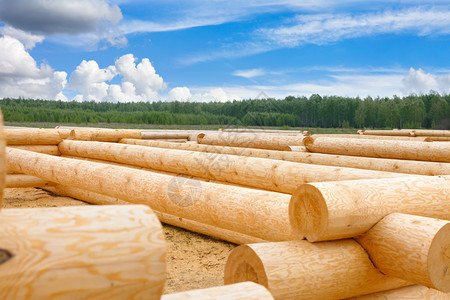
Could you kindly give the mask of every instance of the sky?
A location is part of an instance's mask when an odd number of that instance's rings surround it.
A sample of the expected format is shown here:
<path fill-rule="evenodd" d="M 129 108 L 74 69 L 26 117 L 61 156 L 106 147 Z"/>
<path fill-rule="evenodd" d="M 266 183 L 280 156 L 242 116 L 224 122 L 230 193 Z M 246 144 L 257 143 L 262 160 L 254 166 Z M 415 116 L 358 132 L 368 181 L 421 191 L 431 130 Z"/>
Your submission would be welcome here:
<path fill-rule="evenodd" d="M 294 1 L 288 0 L 245 0 L 197 0 L 189 1 L 167 0 L 0 0 L 0 98 L 15 97 L 55 100 L 126 102 L 153 101 L 225 101 L 262 98 L 283 98 L 287 96 L 309 96 L 313 94 L 358 97 L 387 97 L 434 92 L 450 94 L 450 0 L 422 1 L 407 0 L 403 1 L 313 0 Z"/>

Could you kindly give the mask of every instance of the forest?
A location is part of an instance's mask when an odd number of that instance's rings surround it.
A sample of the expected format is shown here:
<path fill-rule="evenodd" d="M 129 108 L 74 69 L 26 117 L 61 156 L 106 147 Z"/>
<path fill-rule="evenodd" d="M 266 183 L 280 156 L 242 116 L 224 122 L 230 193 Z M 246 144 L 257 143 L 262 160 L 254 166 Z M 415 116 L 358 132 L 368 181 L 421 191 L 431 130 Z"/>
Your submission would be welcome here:
<path fill-rule="evenodd" d="M 411 95 L 403 97 L 377 98 L 367 97 L 363 99 L 356 97 L 322 96 L 315 94 L 309 97 L 299 97 L 289 96 L 284 99 L 255 99 L 227 102 L 146 102 L 130 103 L 55 101 L 49 100 L 17 99 L 5 98 L 0 100 L 0 105 L 5 121 L 14 122 L 29 122 L 80 123 L 120 123 L 143 124 L 182 125 L 257 126 L 297 127 L 348 128 L 427 128 L 450 129 L 450 95 L 441 95 L 437 93 L 431 93 L 424 95 Z"/>

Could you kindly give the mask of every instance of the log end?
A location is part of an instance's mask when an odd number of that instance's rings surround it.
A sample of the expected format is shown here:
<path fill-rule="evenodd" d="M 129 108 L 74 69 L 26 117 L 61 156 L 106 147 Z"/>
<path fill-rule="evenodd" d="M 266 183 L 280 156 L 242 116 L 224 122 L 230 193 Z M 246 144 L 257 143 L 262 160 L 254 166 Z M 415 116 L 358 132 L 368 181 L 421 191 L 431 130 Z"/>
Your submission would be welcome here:
<path fill-rule="evenodd" d="M 201 133 L 197 135 L 197 143 L 200 144 L 201 144 L 202 139 L 206 136 L 205 135 L 204 133 Z"/>
<path fill-rule="evenodd" d="M 292 195 L 289 206 L 289 216 L 291 227 L 296 235 L 300 238 L 306 237 L 308 241 L 313 242 L 322 240 L 320 238 L 326 230 L 327 225 L 328 213 L 327 206 L 324 198 L 319 189 L 310 184 L 304 184 L 297 189 Z"/>
<path fill-rule="evenodd" d="M 430 280 L 433 285 L 431 287 L 446 293 L 450 292 L 450 223 L 448 223 L 441 228 L 435 236 L 430 246 L 428 257 L 428 269 Z"/>
<path fill-rule="evenodd" d="M 303 144 L 307 149 L 309 145 L 310 147 L 314 142 L 314 138 L 309 136 L 305 136 L 307 137 L 303 137 Z"/>
<path fill-rule="evenodd" d="M 233 250 L 230 254 L 227 260 L 225 268 L 224 279 L 224 285 L 231 284 L 241 282 L 249 281 L 257 283 L 264 286 L 264 287 L 268 288 L 268 280 L 266 272 L 263 263 L 254 250 L 250 246 L 246 245 L 241 245 Z"/>

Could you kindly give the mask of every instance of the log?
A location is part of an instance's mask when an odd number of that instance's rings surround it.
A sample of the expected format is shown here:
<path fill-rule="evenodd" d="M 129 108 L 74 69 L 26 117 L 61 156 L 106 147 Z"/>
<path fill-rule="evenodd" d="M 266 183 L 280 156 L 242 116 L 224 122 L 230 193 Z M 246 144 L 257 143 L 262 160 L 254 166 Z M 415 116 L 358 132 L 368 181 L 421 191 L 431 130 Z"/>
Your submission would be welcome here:
<path fill-rule="evenodd" d="M 154 210 L 154 212 L 162 223 L 164 223 L 192 231 L 237 244 L 258 243 L 267 241 L 251 236 L 213 226 L 164 213 L 159 212 Z M 102 205 L 119 205 L 130 204 L 130 202 L 124 201 L 119 199 L 88 191 L 68 186 L 58 185 L 50 187 L 43 188 L 56 194 L 67 196 L 93 204 Z"/>
<path fill-rule="evenodd" d="M 416 141 L 429 142 L 434 141 L 429 137 L 423 137 L 401 136 L 383 136 L 373 135 L 353 134 L 315 134 L 311 136 L 312 138 L 321 137 L 345 138 L 367 139 L 376 140 L 395 140 Z"/>
<path fill-rule="evenodd" d="M 300 134 L 296 136 L 285 136 L 250 133 L 243 133 L 221 132 L 219 133 L 202 133 L 198 135 L 197 140 L 199 144 L 217 145 L 224 146 L 251 148 L 266 149 L 273 150 L 290 151 L 289 146 L 304 146 L 303 140 L 308 138 L 307 136 Z"/>
<path fill-rule="evenodd" d="M 435 142 L 448 142 L 450 141 L 450 137 L 446 137 L 430 136 L 432 137 L 427 137 L 427 139 L 428 139 Z"/>
<path fill-rule="evenodd" d="M 297 152 L 309 152 L 309 150 L 304 146 L 289 146 L 290 150 L 290 151 Z"/>
<path fill-rule="evenodd" d="M 412 284 L 401 279 L 384 275 L 375 268 L 363 248 L 355 241 L 351 239 L 331 242 L 311 243 L 305 241 L 296 241 L 242 245 L 232 250 L 227 260 L 224 279 L 225 284 L 229 284 L 246 281 L 253 281 L 264 286 L 271 292 L 275 299 L 340 299 L 397 288 Z"/>
<path fill-rule="evenodd" d="M 253 236 L 267 241 L 278 241 L 295 239 L 289 225 L 288 215 L 289 195 L 278 193 L 194 180 L 146 171 L 54 156 L 16 149 L 7 148 L 8 166 L 11 170 L 39 177 L 56 183 L 80 188 L 139 204 L 145 204 L 158 211 L 225 229 Z"/>
<path fill-rule="evenodd" d="M 408 129 L 404 130 L 395 129 L 393 130 L 360 130 L 359 129 L 358 134 L 369 135 L 390 136 L 413 136 L 411 133 L 412 129 Z"/>
<path fill-rule="evenodd" d="M 57 145 L 10 145 L 9 147 L 35 152 L 52 155 L 56 155 L 58 156 L 62 154 L 60 153 Z"/>
<path fill-rule="evenodd" d="M 306 148 L 310 151 L 329 154 L 348 155 L 353 156 L 374 157 L 400 159 L 443 162 L 450 162 L 450 146 L 445 143 L 414 142 L 408 141 L 383 140 L 353 139 L 349 139 L 322 137 L 304 139 Z"/>
<path fill-rule="evenodd" d="M 5 179 L 7 171 L 6 160 L 6 153 L 5 151 L 6 147 L 6 143 L 5 130 L 3 126 L 3 115 L 0 110 L 0 211 L 2 207 L 3 197 L 3 190 L 5 186 Z M 1 252 L 0 255 L 1 257 Z"/>
<path fill-rule="evenodd" d="M 122 139 L 120 143 L 162 148 L 171 149 L 187 150 L 210 153 L 218 153 L 243 156 L 266 158 L 311 164 L 326 165 L 344 167 L 365 169 L 401 173 L 424 175 L 450 175 L 450 164 L 446 163 L 417 161 L 390 159 L 386 159 L 367 157 L 362 157 L 322 154 L 320 153 L 298 153 L 287 151 L 279 151 L 258 149 L 194 144 L 187 143 L 185 144 L 179 144 L 146 140 L 128 139 Z"/>
<path fill-rule="evenodd" d="M 450 292 L 450 221 L 436 219 L 397 213 L 393 213 L 385 217 L 366 233 L 357 239 L 369 255 L 371 260 L 378 269 L 384 274 L 403 279 L 407 281 L 426 286 L 444 292 Z"/>
<path fill-rule="evenodd" d="M 33 176 L 21 174 L 10 174 L 6 176 L 6 181 L 5 188 L 20 188 L 39 187 L 41 188 L 49 186 L 55 185 L 55 183 Z"/>
<path fill-rule="evenodd" d="M 179 173 L 204 178 L 233 183 L 266 190 L 290 194 L 294 192 L 301 184 L 309 182 L 331 181 L 348 179 L 373 178 L 394 178 L 400 176 L 396 173 L 392 173 L 376 171 L 305 164 L 276 160 L 219 154 L 206 154 L 201 152 L 154 148 L 132 145 L 96 142 L 66 140 L 58 144 L 61 154 L 113 161 L 146 168 L 175 173 Z"/>
<path fill-rule="evenodd" d="M 188 139 L 190 134 L 182 131 L 168 132 L 157 132 L 143 131 L 141 134 L 141 138 L 144 139 Z"/>
<path fill-rule="evenodd" d="M 417 129 L 412 131 L 415 137 L 416 136 L 437 137 L 446 137 L 450 138 L 450 130 L 419 130 Z"/>
<path fill-rule="evenodd" d="M 6 140 L 8 145 L 55 145 L 59 143 L 64 139 L 68 137 L 70 131 L 66 129 L 5 129 Z"/>
<path fill-rule="evenodd" d="M 285 136 L 285 135 L 292 136 L 296 136 L 300 134 L 302 134 L 307 136 L 311 135 L 309 131 L 289 130 L 276 130 L 260 129 L 240 128 L 229 128 L 223 129 L 219 129 L 219 131 L 224 132 L 228 132 L 249 133 L 256 133 L 273 134 L 277 134 Z"/>
<path fill-rule="evenodd" d="M 165 281 L 166 265 L 165 261 L 166 249 L 161 224 L 149 208 L 141 205 L 130 205 L 126 206 L 80 206 L 76 207 L 4 209 L 0 215 L 0 246 L 11 256 L 0 264 L 0 299 L 104 299 L 159 299 L 162 293 Z"/>
<path fill-rule="evenodd" d="M 351 298 L 351 300 L 425 300 L 450 300 L 450 293 L 444 293 L 424 286 L 416 285 L 405 287 L 382 292 L 375 293 L 367 295 Z"/>
<path fill-rule="evenodd" d="M 234 285 L 221 286 L 203 289 L 192 290 L 184 292 L 163 295 L 161 300 L 178 300 L 182 299 L 203 300 L 267 300 L 274 299 L 270 292 L 264 287 L 260 285 L 253 282 L 241 282 L 243 283 L 232 284 Z"/>
<path fill-rule="evenodd" d="M 93 141 L 114 142 L 118 142 L 121 138 L 140 139 L 141 137 L 141 130 L 113 129 L 74 129 L 70 131 L 68 139 L 73 140 Z"/>
<path fill-rule="evenodd" d="M 313 183 L 303 185 L 293 194 L 289 208 L 290 223 L 295 233 L 299 236 L 306 237 L 310 242 L 347 238 L 356 236 L 366 232 L 388 214 L 396 212 L 450 220 L 450 191 L 449 186 L 450 176 L 426 177 L 361 180 Z"/>

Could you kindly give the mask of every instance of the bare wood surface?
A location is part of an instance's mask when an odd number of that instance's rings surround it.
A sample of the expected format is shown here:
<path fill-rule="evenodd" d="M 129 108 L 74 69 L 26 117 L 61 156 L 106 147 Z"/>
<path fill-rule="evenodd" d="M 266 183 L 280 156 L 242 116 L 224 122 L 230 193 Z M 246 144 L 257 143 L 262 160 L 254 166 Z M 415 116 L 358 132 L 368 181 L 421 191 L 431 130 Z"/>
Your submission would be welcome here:
<path fill-rule="evenodd" d="M 382 292 L 375 293 L 367 295 L 351 298 L 353 300 L 450 300 L 450 293 L 444 293 L 424 286 L 418 285 L 414 285 L 405 287 Z"/>
<path fill-rule="evenodd" d="M 36 152 L 46 154 L 58 156 L 62 154 L 60 153 L 57 145 L 9 145 L 9 147 Z"/>
<path fill-rule="evenodd" d="M 164 285 L 166 268 L 165 257 L 166 249 L 161 226 L 157 218 L 148 207 L 142 206 L 131 205 L 127 206 L 80 206 L 76 207 L 4 209 L 0 215 L 0 246 L 13 254 L 11 258 L 0 265 L 0 299 L 160 299 Z"/>
<path fill-rule="evenodd" d="M 6 155 L 5 151 L 6 147 L 6 141 L 5 130 L 3 124 L 3 115 L 0 110 L 0 211 L 2 207 L 3 197 L 3 190 L 5 186 L 5 181 L 7 170 L 6 159 Z"/>
<path fill-rule="evenodd" d="M 414 130 L 410 129 L 401 130 L 397 129 L 393 129 L 395 130 L 359 130 L 358 132 L 359 134 L 368 135 L 388 136 L 414 136 L 410 133 Z"/>
<path fill-rule="evenodd" d="M 443 162 L 450 162 L 450 147 L 447 143 L 421 142 L 386 140 L 353 139 L 343 138 L 318 137 L 314 139 L 305 139 L 305 146 L 309 151 L 330 154 L 357 156 L 402 159 Z"/>
<path fill-rule="evenodd" d="M 93 141 L 114 142 L 118 142 L 121 138 L 141 139 L 141 130 L 121 129 L 74 129 L 70 131 L 69 139 L 74 140 Z"/>
<path fill-rule="evenodd" d="M 5 133 L 6 139 L 8 145 L 55 145 L 59 143 L 64 139 L 68 137 L 70 130 L 64 129 L 5 129 Z"/>
<path fill-rule="evenodd" d="M 154 148 L 140 146 L 97 142 L 75 141 L 66 140 L 60 143 L 59 147 L 61 154 L 100 159 L 123 163 L 146 168 L 175 173 L 179 173 L 213 180 L 222 181 L 273 191 L 291 194 L 303 183 L 312 182 L 330 181 L 348 179 L 373 178 L 395 178 L 400 174 L 377 171 L 314 165 L 267 159 L 218 154 L 206 154 L 201 152 Z"/>
<path fill-rule="evenodd" d="M 425 176 L 424 177 L 383 179 L 361 180 L 313 183 L 303 185 L 293 194 L 289 209 L 290 221 L 294 232 L 301 236 L 305 236 L 310 241 L 318 241 L 339 239 L 357 236 L 366 232 L 384 217 L 389 214 L 395 212 L 432 217 L 450 220 L 450 176 Z"/>
<path fill-rule="evenodd" d="M 434 141 L 428 137 L 423 137 L 401 136 L 397 136 L 379 135 L 375 135 L 353 134 L 315 134 L 311 136 L 312 138 L 321 137 L 345 138 L 367 139 L 376 140 L 394 140 L 415 141 L 429 142 Z"/>
<path fill-rule="evenodd" d="M 450 137 L 450 130 L 423 130 L 415 129 L 417 130 L 413 130 L 413 134 L 416 136 L 436 137 Z"/>
<path fill-rule="evenodd" d="M 184 292 L 163 295 L 161 300 L 181 300 L 183 299 L 202 300 L 267 300 L 274 299 L 270 292 L 264 287 L 260 285 L 253 282 L 243 282 L 225 286 L 221 286 L 204 289 L 196 290 L 192 290 Z"/>
<path fill-rule="evenodd" d="M 153 212 L 157 215 L 160 221 L 164 223 L 182 228 L 195 232 L 200 233 L 237 244 L 258 243 L 267 241 L 251 236 L 232 231 L 198 222 L 164 213 L 159 212 L 154 210 Z M 120 205 L 130 204 L 130 202 L 88 191 L 68 186 L 58 185 L 50 187 L 45 187 L 45 189 L 57 194 L 68 196 L 93 204 L 102 205 L 115 205 L 122 204 Z"/>
<path fill-rule="evenodd" d="M 185 131 L 165 132 L 156 132 L 142 131 L 141 134 L 141 138 L 144 139 L 186 139 L 186 141 L 189 137 L 190 133 L 184 132 Z"/>
<path fill-rule="evenodd" d="M 225 229 L 242 233 L 270 241 L 290 240 L 295 238 L 289 225 L 288 210 L 290 196 L 285 194 L 206 182 L 171 176 L 140 170 L 53 156 L 16 149 L 7 148 L 8 162 L 9 169 L 38 177 L 61 184 L 80 188 L 114 197 L 134 203 L 145 204 L 158 211 Z"/>
<path fill-rule="evenodd" d="M 450 221 L 436 219 L 397 213 L 393 213 L 385 217 L 366 233 L 356 239 L 368 253 L 375 266 L 384 274 L 396 277 L 418 284 L 427 286 L 443 292 L 450 292 Z"/>
<path fill-rule="evenodd" d="M 349 239 L 331 242 L 311 243 L 305 241 L 296 241 L 242 245 L 234 249 L 229 255 L 225 269 L 225 285 L 245 281 L 253 281 L 265 286 L 271 292 L 275 299 L 340 299 L 402 287 L 411 284 L 403 280 L 385 275 L 379 272 L 373 265 L 364 249 L 354 240 Z"/>
<path fill-rule="evenodd" d="M 17 188 L 38 187 L 42 187 L 51 186 L 55 185 L 55 183 L 33 176 L 22 174 L 10 174 L 6 175 L 6 181 L 5 188 Z"/>
<path fill-rule="evenodd" d="M 207 145 L 184 143 L 179 144 L 175 143 L 159 142 L 151 140 L 123 139 L 120 143 L 169 149 L 173 149 L 195 151 L 209 153 L 217 153 L 233 155 L 256 157 L 290 161 L 302 163 L 354 168 L 400 173 L 424 175 L 450 175 L 450 163 L 429 162 L 393 159 L 387 159 L 367 157 L 361 157 L 315 153 L 301 153 L 289 151 L 281 151 L 245 148 Z"/>
<path fill-rule="evenodd" d="M 290 151 L 289 146 L 304 146 L 303 140 L 308 137 L 307 136 L 300 134 L 296 136 L 288 136 L 270 135 L 262 133 L 244 133 L 222 132 L 216 133 L 207 133 L 199 134 L 196 141 L 200 144 L 227 146 L 238 147 L 252 148 L 287 151 Z"/>

